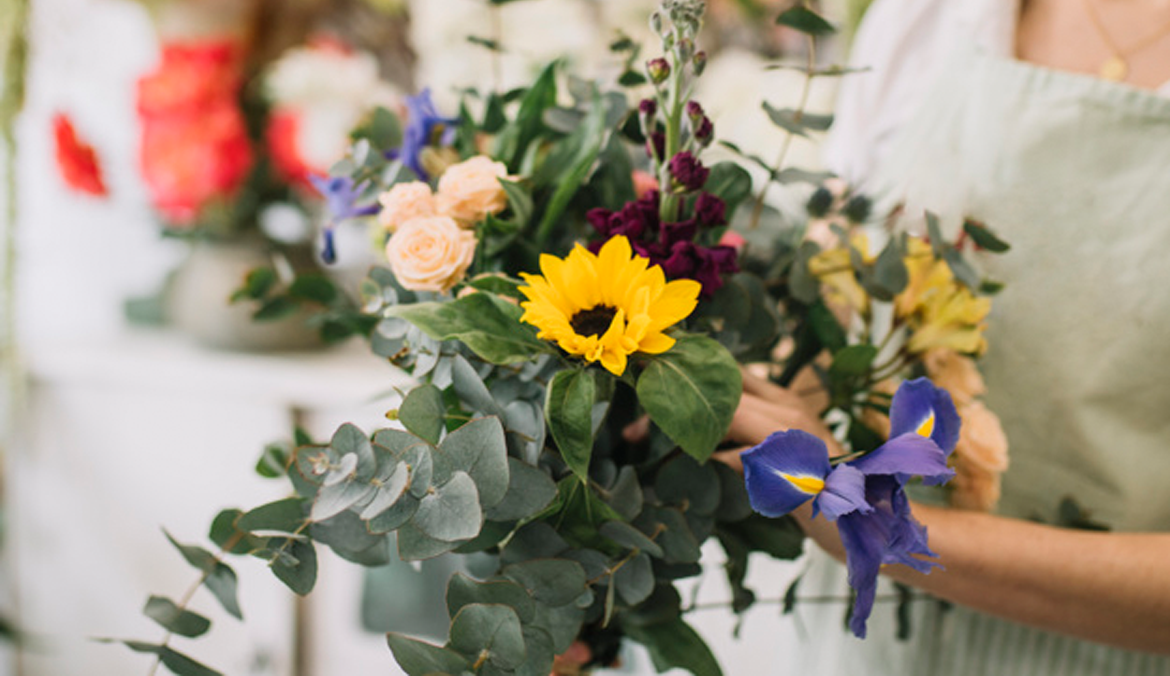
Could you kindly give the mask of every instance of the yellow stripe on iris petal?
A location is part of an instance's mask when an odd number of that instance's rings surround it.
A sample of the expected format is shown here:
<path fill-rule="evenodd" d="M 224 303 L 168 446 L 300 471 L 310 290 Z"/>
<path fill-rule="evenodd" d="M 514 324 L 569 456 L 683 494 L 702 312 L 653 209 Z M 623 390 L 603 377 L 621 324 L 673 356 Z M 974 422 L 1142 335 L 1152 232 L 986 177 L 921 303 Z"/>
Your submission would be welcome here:
<path fill-rule="evenodd" d="M 781 476 L 802 492 L 812 495 L 819 494 L 824 488 L 825 483 L 823 479 L 813 476 L 805 476 L 780 473 Z"/>
<path fill-rule="evenodd" d="M 924 437 L 931 437 L 934 427 L 935 421 L 935 417 L 933 411 L 922 424 L 917 428 L 916 433 Z"/>

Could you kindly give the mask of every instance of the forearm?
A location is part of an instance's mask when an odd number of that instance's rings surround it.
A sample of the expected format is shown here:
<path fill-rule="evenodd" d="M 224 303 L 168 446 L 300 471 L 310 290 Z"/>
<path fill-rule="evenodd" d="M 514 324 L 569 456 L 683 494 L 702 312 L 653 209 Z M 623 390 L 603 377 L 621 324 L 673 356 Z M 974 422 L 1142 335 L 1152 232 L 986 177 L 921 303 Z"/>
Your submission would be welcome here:
<path fill-rule="evenodd" d="M 925 575 L 897 565 L 882 568 L 887 576 L 952 602 L 1014 621 L 1089 640 L 1125 648 L 1170 654 L 1170 534 L 1130 534 L 1069 530 L 984 514 L 914 505 L 914 515 L 927 527 L 930 545 L 943 567 Z M 796 513 L 806 532 L 838 559 L 845 558 L 835 528 L 822 518 L 810 521 L 807 505 Z"/>

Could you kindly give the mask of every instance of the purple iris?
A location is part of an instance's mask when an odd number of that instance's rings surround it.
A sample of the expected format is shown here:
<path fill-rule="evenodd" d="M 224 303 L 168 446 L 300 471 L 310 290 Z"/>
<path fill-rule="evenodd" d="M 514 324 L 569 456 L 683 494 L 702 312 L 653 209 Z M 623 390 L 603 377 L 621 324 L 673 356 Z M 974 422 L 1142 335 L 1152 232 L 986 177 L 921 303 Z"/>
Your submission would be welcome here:
<path fill-rule="evenodd" d="M 336 224 L 347 219 L 372 215 L 378 212 L 380 206 L 376 203 L 359 207 L 357 203 L 367 186 L 366 182 L 356 186 L 352 178 L 343 176 L 335 177 L 326 177 L 310 174 L 309 179 L 313 186 L 326 200 L 327 207 L 330 213 L 330 220 L 323 230 L 323 243 L 321 255 L 323 261 L 332 265 L 336 258 L 333 239 L 333 230 Z"/>
<path fill-rule="evenodd" d="M 438 112 L 431 98 L 430 88 L 425 88 L 418 95 L 406 97 L 406 105 L 408 110 L 407 123 L 403 133 L 403 143 L 400 149 L 393 155 L 409 168 L 423 181 L 429 181 L 429 175 L 421 165 L 421 152 L 433 142 L 436 129 L 440 130 L 439 145 L 446 146 L 453 143 L 458 119 L 441 117 Z"/>
<path fill-rule="evenodd" d="M 938 563 L 920 559 L 913 555 L 937 557 L 928 547 L 925 528 L 913 518 L 903 485 L 913 476 L 921 476 L 926 484 L 943 484 L 955 474 L 947 466 L 947 457 L 958 439 L 959 419 L 949 395 L 925 378 L 904 382 L 896 393 L 890 407 L 891 431 L 889 441 L 860 458 L 831 467 L 826 445 L 815 436 L 799 430 L 779 431 L 742 455 L 747 488 L 753 509 L 768 517 L 782 516 L 811 499 L 814 517 L 819 513 L 836 522 L 846 552 L 849 584 L 857 591 L 849 628 L 862 639 L 874 601 L 878 574 L 883 564 L 901 563 L 925 574 Z"/>

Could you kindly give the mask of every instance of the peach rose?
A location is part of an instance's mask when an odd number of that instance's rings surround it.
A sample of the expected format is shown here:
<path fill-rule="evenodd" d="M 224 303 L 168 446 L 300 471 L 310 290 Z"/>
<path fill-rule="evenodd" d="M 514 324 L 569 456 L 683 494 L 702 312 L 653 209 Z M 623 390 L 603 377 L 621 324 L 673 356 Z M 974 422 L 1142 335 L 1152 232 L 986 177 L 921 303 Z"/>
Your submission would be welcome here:
<path fill-rule="evenodd" d="M 490 214 L 500 213 L 507 205 L 507 197 L 498 179 L 507 177 L 507 167 L 502 163 L 493 161 L 489 157 L 480 155 L 450 167 L 442 175 L 438 184 L 438 199 L 441 212 L 453 218 L 466 227 L 472 226 Z"/>
<path fill-rule="evenodd" d="M 395 232 L 403 223 L 416 218 L 428 217 L 437 215 L 437 205 L 429 185 L 423 182 L 416 181 L 396 184 L 388 191 L 381 193 L 379 200 L 382 208 L 378 215 L 379 222 L 387 232 Z"/>
<path fill-rule="evenodd" d="M 963 405 L 986 392 L 984 381 L 973 360 L 951 349 L 943 348 L 932 348 L 923 355 L 923 361 L 929 378 L 937 385 L 948 391 L 957 405 Z"/>
<path fill-rule="evenodd" d="M 1008 442 L 998 417 L 978 401 L 973 401 L 962 406 L 958 410 L 961 419 L 960 436 L 954 452 L 964 465 L 968 465 L 989 473 L 1001 473 L 1008 468 Z"/>
<path fill-rule="evenodd" d="M 412 219 L 400 225 L 385 247 L 390 268 L 399 282 L 404 288 L 417 291 L 447 291 L 463 279 L 474 258 L 477 241 L 474 233 L 462 229 L 452 218 L 445 216 L 432 216 Z"/>
<path fill-rule="evenodd" d="M 999 473 L 988 473 L 975 468 L 964 467 L 964 463 L 959 462 L 957 468 L 957 475 L 950 483 L 951 490 L 949 498 L 952 506 L 963 509 L 988 512 L 995 508 L 1001 494 L 1001 485 Z"/>
<path fill-rule="evenodd" d="M 639 199 L 645 197 L 648 193 L 659 189 L 659 184 L 657 178 L 651 174 L 647 172 L 635 169 L 632 173 L 632 179 L 635 195 Z"/>

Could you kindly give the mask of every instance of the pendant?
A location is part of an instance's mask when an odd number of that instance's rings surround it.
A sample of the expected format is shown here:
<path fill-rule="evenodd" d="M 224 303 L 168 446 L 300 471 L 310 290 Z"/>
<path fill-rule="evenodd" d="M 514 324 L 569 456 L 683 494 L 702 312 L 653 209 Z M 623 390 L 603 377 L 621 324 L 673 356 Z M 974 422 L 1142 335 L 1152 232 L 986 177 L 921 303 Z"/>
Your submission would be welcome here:
<path fill-rule="evenodd" d="M 1129 73 L 1129 67 L 1125 60 L 1119 56 L 1113 56 L 1100 65 L 1099 73 L 1101 77 L 1107 80 L 1118 82 L 1123 81 Z"/>

